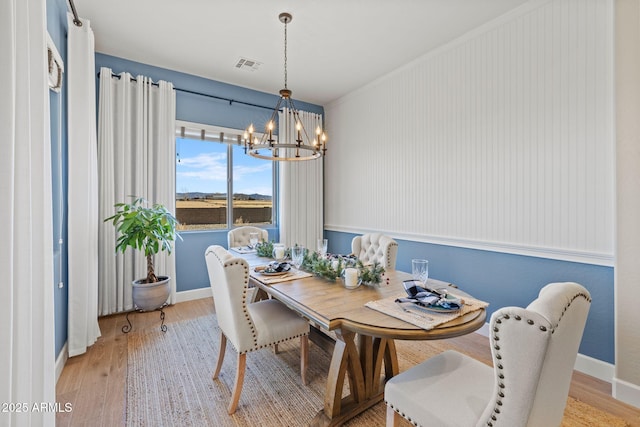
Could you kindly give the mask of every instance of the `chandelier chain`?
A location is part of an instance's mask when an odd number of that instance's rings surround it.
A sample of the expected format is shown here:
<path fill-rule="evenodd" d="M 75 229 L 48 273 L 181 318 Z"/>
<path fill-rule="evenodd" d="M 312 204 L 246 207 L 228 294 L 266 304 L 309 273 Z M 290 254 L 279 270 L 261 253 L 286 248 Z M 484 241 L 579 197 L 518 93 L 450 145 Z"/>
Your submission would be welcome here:
<path fill-rule="evenodd" d="M 287 71 L 287 22 L 285 19 L 284 28 L 284 88 L 287 89 L 287 76 L 288 78 Z"/>

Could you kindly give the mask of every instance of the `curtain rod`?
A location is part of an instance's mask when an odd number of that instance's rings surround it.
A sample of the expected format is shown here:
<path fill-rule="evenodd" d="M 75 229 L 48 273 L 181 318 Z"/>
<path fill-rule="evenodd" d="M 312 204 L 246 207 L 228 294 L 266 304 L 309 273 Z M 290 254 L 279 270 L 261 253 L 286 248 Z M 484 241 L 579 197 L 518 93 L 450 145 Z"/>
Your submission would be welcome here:
<path fill-rule="evenodd" d="M 80 27 L 82 26 L 82 23 L 79 18 L 73 0 L 68 0 L 68 2 L 71 8 L 72 13 L 74 17 L 73 23 L 77 26 Z"/>
<path fill-rule="evenodd" d="M 275 108 L 261 105 L 232 99 L 204 93 L 199 92 L 175 87 L 174 86 L 174 90 L 186 93 L 207 97 L 215 99 L 227 101 L 231 105 L 234 103 L 245 105 L 258 108 L 266 109 L 271 111 Z M 116 78 L 120 79 L 121 75 L 111 73 L 112 78 Z M 130 81 L 136 81 L 138 80 L 131 76 Z M 158 87 L 158 83 L 151 82 L 151 84 Z M 96 75 L 100 78 L 100 72 Z"/>

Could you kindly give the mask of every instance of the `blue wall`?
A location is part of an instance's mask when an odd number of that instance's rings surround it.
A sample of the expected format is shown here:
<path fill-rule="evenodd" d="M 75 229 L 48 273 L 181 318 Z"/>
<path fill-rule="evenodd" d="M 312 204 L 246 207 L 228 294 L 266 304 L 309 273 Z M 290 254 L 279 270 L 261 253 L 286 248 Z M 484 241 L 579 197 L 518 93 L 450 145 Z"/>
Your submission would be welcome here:
<path fill-rule="evenodd" d="M 488 310 L 489 315 L 503 306 L 526 306 L 537 297 L 539 290 L 548 283 L 570 281 L 581 283 L 591 293 L 592 302 L 579 353 L 610 363 L 614 363 L 614 268 L 533 257 L 402 240 L 398 240 L 399 247 L 396 268 L 403 271 L 411 271 L 411 258 L 429 259 L 429 276 L 433 278 L 453 283 L 478 298 L 490 303 Z M 356 234 L 331 231 L 325 231 L 325 237 L 329 239 L 329 251 L 335 253 L 351 253 L 351 240 Z"/>
<path fill-rule="evenodd" d="M 133 75 L 144 75 L 156 81 L 161 80 L 172 82 L 175 88 L 198 92 L 269 107 L 275 107 L 278 96 L 248 89 L 195 76 L 156 67 L 102 54 L 96 54 L 96 72 L 102 67 L 110 68 L 116 74 L 126 71 Z M 243 129 L 250 123 L 259 124 L 267 122 L 271 114 L 269 110 L 211 98 L 187 93 L 176 90 L 176 119 L 228 128 Z M 209 245 L 218 244 L 227 247 L 227 230 L 220 231 L 203 231 L 181 232 L 182 240 L 177 241 L 174 253 L 176 257 L 176 286 L 177 292 L 209 287 L 209 281 L 203 254 Z M 324 110 L 319 106 L 295 100 L 298 109 L 322 114 Z M 270 239 L 278 240 L 278 229 L 269 229 Z M 96 79 L 98 88 L 100 79 Z"/>
<path fill-rule="evenodd" d="M 66 90 L 67 82 L 65 71 L 61 93 L 50 91 L 51 153 L 52 165 L 53 225 L 54 282 L 54 293 L 55 355 L 59 355 L 67 339 L 68 298 L 67 277 L 67 208 L 67 95 Z M 47 29 L 63 60 L 66 64 L 67 31 L 66 4 L 65 0 L 47 0 L 46 4 L 47 12 Z M 58 282 L 65 285 L 61 288 L 57 287 Z"/>

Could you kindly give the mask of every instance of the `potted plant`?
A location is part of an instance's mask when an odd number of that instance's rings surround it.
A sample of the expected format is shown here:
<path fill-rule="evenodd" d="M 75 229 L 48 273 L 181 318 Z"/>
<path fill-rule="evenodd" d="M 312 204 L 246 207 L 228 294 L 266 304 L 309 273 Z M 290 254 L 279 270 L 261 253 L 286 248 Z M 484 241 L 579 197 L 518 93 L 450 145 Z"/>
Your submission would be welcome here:
<path fill-rule="evenodd" d="M 153 260 L 154 255 L 164 250 L 171 254 L 173 240 L 180 235 L 175 231 L 179 221 L 162 205 L 158 204 L 148 207 L 148 202 L 143 198 L 137 198 L 131 203 L 118 203 L 114 205 L 116 213 L 103 221 L 112 221 L 119 236 L 117 240 L 116 251 L 125 252 L 128 247 L 138 250 L 143 251 L 147 261 L 147 277 L 132 281 L 134 307 L 140 310 L 148 311 L 158 309 L 165 304 L 170 294 L 170 276 L 157 276 L 154 271 Z"/>

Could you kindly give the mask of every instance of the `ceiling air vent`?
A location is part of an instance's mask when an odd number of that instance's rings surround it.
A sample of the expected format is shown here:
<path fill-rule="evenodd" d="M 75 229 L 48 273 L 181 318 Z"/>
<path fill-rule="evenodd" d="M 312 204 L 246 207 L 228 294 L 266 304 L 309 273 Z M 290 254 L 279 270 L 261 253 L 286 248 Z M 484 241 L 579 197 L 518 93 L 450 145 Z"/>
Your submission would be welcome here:
<path fill-rule="evenodd" d="M 258 69 L 263 64 L 257 61 L 245 58 L 240 58 L 237 62 L 235 66 L 236 68 L 245 70 L 250 71 L 254 71 Z"/>

